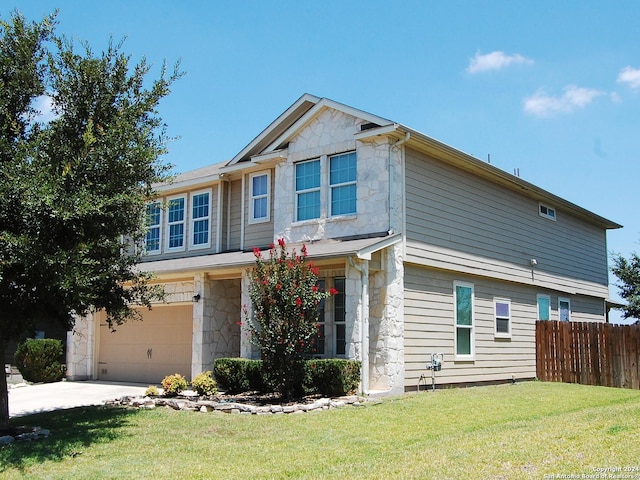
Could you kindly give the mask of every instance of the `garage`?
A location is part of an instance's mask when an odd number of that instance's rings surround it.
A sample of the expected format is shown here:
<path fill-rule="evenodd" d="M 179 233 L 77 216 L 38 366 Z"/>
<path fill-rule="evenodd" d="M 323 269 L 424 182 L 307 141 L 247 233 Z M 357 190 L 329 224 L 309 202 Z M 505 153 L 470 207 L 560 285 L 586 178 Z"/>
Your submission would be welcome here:
<path fill-rule="evenodd" d="M 159 384 L 166 375 L 179 373 L 190 379 L 191 374 L 193 309 L 192 305 L 178 305 L 176 306 L 159 306 L 143 312 L 143 321 L 130 321 L 118 327 L 115 332 L 111 332 L 106 322 L 104 313 L 99 314 L 98 380 L 107 381 L 131 382 Z"/>

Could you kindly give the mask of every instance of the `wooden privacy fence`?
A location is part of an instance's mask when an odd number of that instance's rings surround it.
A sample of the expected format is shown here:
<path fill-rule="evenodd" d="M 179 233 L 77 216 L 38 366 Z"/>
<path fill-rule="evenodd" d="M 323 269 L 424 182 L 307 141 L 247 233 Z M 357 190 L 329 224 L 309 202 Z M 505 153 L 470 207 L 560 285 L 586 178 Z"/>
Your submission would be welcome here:
<path fill-rule="evenodd" d="M 536 367 L 538 380 L 640 389 L 640 325 L 614 325 L 602 323 L 584 322 L 536 321 Z"/>

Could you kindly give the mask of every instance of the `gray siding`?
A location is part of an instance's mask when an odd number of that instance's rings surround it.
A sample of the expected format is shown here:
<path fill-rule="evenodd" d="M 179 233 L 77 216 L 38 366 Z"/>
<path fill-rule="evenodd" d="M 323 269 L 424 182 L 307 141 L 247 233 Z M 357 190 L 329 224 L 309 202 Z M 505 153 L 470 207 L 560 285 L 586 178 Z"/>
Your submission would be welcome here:
<path fill-rule="evenodd" d="M 413 265 L 405 265 L 405 389 L 415 389 L 421 374 L 428 375 L 427 384 L 431 382 L 431 373 L 424 368 L 432 353 L 444 353 L 444 365 L 442 371 L 436 373 L 437 384 L 465 383 L 509 380 L 513 378 L 532 378 L 536 376 L 535 357 L 535 324 L 537 317 L 537 294 L 551 295 L 551 319 L 558 319 L 558 296 L 556 292 L 482 278 L 459 275 Z M 475 361 L 454 361 L 454 302 L 453 298 L 454 280 L 474 284 Z M 604 305 L 601 299 L 589 297 L 561 295 L 571 299 L 572 321 L 602 321 L 604 317 Z M 494 338 L 494 298 L 510 299 L 511 305 L 511 326 L 512 334 L 510 339 Z"/>
<path fill-rule="evenodd" d="M 608 296 L 608 272 L 605 230 L 557 210 L 557 222 L 539 216 L 537 201 L 450 166 L 407 148 L 406 155 L 406 202 L 407 260 L 441 268 L 535 284 L 572 293 L 578 292 L 603 297 Z M 539 262 L 533 272 L 528 263 L 533 257 Z"/>
<path fill-rule="evenodd" d="M 234 180 L 229 183 L 227 188 L 230 188 L 230 196 L 225 197 L 225 202 L 229 202 L 230 212 L 227 218 L 227 234 L 223 241 L 226 246 L 226 250 L 239 250 L 241 247 L 241 215 L 242 211 L 241 207 L 242 191 L 242 180 Z M 225 205 L 225 210 L 227 210 L 228 205 Z"/>
<path fill-rule="evenodd" d="M 245 194 L 245 222 L 244 243 L 245 249 L 254 247 L 265 248 L 269 246 L 274 240 L 274 216 L 273 203 L 274 179 L 275 175 L 273 169 L 270 176 L 271 184 L 269 188 L 270 193 L 269 204 L 270 211 L 269 215 L 270 221 L 266 222 L 250 223 L 251 201 L 251 189 L 248 182 L 250 177 L 247 175 L 247 186 Z"/>

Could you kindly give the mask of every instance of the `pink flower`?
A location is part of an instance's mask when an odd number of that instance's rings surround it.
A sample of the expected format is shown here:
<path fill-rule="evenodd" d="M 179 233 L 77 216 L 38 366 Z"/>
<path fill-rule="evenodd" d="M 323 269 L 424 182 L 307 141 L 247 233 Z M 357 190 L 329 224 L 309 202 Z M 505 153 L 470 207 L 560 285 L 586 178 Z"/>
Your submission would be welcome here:
<path fill-rule="evenodd" d="M 301 250 L 302 253 L 305 258 L 307 255 L 307 249 L 306 244 L 303 244 Z"/>
<path fill-rule="evenodd" d="M 313 292 L 317 292 L 319 289 L 320 288 L 316 285 L 314 285 L 313 287 L 312 285 L 312 290 Z"/>
<path fill-rule="evenodd" d="M 329 291 L 330 294 L 332 295 L 336 295 L 340 292 L 337 289 L 333 288 L 332 287 Z"/>
<path fill-rule="evenodd" d="M 281 239 L 278 239 L 278 243 L 281 248 L 285 248 L 285 240 L 283 238 L 279 238 Z"/>
<path fill-rule="evenodd" d="M 301 306 L 303 302 L 302 301 L 299 296 L 295 300 L 296 307 L 297 306 Z"/>
<path fill-rule="evenodd" d="M 259 248 L 255 247 L 253 247 L 253 253 L 256 258 L 261 258 L 261 252 Z"/>

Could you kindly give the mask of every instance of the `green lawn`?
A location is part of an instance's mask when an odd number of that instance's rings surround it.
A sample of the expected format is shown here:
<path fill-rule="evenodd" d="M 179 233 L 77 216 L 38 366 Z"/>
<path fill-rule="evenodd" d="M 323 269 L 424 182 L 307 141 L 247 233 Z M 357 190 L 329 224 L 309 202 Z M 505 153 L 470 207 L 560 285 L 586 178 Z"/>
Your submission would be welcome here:
<path fill-rule="evenodd" d="M 208 413 L 179 412 L 163 408 L 149 411 L 96 407 L 49 413 L 15 419 L 15 425 L 38 425 L 52 430 L 48 440 L 0 447 L 0 478 L 128 479 L 145 478 L 212 478 L 229 479 L 262 478 L 542 478 L 546 475 L 587 475 L 597 473 L 596 468 L 617 467 L 633 469 L 640 467 L 640 391 L 576 385 L 531 382 L 514 385 L 453 389 L 390 398 L 361 407 L 350 407 L 301 415 L 250 416 Z"/>

